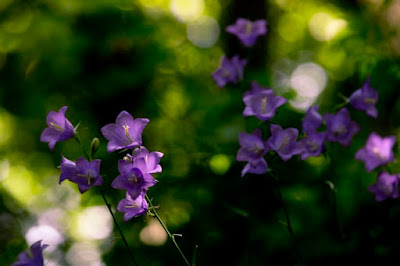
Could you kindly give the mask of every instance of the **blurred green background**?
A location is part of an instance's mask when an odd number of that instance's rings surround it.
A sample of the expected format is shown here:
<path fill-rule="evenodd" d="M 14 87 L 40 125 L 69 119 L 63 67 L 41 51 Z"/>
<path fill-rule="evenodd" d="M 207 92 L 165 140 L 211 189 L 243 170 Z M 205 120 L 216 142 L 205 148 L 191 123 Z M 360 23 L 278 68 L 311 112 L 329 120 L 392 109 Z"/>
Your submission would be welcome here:
<path fill-rule="evenodd" d="M 362 163 L 354 159 L 355 152 L 363 146 L 370 132 L 400 137 L 400 0 L 368 0 L 325 1 L 319 0 L 221 1 L 211 0 L 0 0 L 0 265 L 10 265 L 27 246 L 40 239 L 51 246 L 45 250 L 46 265 L 130 265 L 129 257 L 101 197 L 94 188 L 81 196 L 75 184 L 65 182 L 58 185 L 60 156 L 75 160 L 82 155 L 80 148 L 73 140 L 56 144 L 55 152 L 50 152 L 46 144 L 39 141 L 48 111 L 68 106 L 67 117 L 75 126 L 80 122 L 79 133 L 84 146 L 88 149 L 92 137 L 99 137 L 102 143 L 96 158 L 102 159 L 103 188 L 114 209 L 125 193 L 109 186 L 118 174 L 117 162 L 124 154 L 106 153 L 106 141 L 101 135 L 99 128 L 114 121 L 120 111 L 125 110 L 136 116 L 151 119 L 143 134 L 143 144 L 151 151 L 163 152 L 162 173 L 155 176 L 159 181 L 148 193 L 171 232 L 184 235 L 176 239 L 190 261 L 196 252 L 196 265 L 274 265 L 338 263 L 352 259 L 362 262 L 385 262 L 397 257 L 400 251 L 400 201 L 391 199 L 377 204 L 366 188 L 375 181 L 377 170 L 367 174 Z M 375 120 L 358 111 L 351 110 L 352 117 L 363 128 L 354 138 L 351 147 L 345 148 L 336 143 L 329 145 L 327 155 L 302 161 L 295 157 L 285 164 L 277 157 L 268 163 L 279 176 L 283 199 L 291 220 L 295 237 L 290 237 L 275 181 L 270 175 L 239 177 L 244 164 L 235 162 L 238 132 L 251 132 L 259 125 L 267 138 L 269 130 L 254 117 L 243 118 L 242 93 L 250 88 L 250 81 L 255 80 L 290 99 L 272 121 L 286 127 L 300 127 L 304 112 L 311 104 L 319 104 L 321 112 L 334 112 L 333 107 L 342 101 L 338 93 L 348 96 L 363 84 L 367 76 L 371 76 L 371 85 L 379 91 L 379 118 Z M 124 224 L 121 213 L 116 213 L 139 265 L 185 265 L 180 255 L 154 218 L 141 216 Z M 219 89 L 211 77 L 223 54 L 239 54 L 249 60 L 242 83 Z M 268 20 L 268 33 L 251 48 L 244 48 L 235 37 L 224 32 L 239 17 Z M 392 172 L 400 172 L 400 163 L 391 164 Z M 398 142 L 394 150 L 398 155 Z"/>

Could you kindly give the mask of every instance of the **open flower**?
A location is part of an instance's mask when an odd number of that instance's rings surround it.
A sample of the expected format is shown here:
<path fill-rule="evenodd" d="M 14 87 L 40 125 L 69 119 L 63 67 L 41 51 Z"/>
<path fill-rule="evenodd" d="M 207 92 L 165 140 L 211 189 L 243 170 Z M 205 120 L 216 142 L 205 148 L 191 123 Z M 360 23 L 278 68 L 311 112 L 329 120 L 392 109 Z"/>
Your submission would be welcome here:
<path fill-rule="evenodd" d="M 236 35 L 243 44 L 244 45 L 248 47 L 253 46 L 256 42 L 258 37 L 267 33 L 267 26 L 266 28 L 267 23 L 266 20 L 257 20 L 253 22 L 249 20 L 242 18 L 238 18 L 235 24 L 231 25 L 226 28 L 226 31 L 232 34 Z"/>
<path fill-rule="evenodd" d="M 349 102 L 352 107 L 358 110 L 365 111 L 367 115 L 376 118 L 378 117 L 378 113 L 376 108 L 375 106 L 378 100 L 378 93 L 374 88 L 370 87 L 370 78 L 368 77 L 366 81 L 362 87 L 354 92 L 350 97 L 350 98 Z"/>
<path fill-rule="evenodd" d="M 145 198 L 145 191 L 142 191 L 136 198 L 132 198 L 131 196 L 127 191 L 126 196 L 126 198 L 120 201 L 117 207 L 117 211 L 124 213 L 123 219 L 126 222 L 134 217 L 137 217 L 147 212 L 148 208 L 148 204 Z"/>
<path fill-rule="evenodd" d="M 28 250 L 21 253 L 18 257 L 18 261 L 12 264 L 12 266 L 42 266 L 44 265 L 44 261 L 42 251 L 49 245 L 43 244 L 42 246 L 41 241 L 43 240 L 40 240 L 32 244 Z"/>
<path fill-rule="evenodd" d="M 379 202 L 389 198 L 397 198 L 399 195 L 398 189 L 399 177 L 398 175 L 392 175 L 386 172 L 380 172 L 377 178 L 377 182 L 369 187 L 368 190 L 373 193 L 375 194 L 375 199 Z"/>
<path fill-rule="evenodd" d="M 318 112 L 318 106 L 313 106 L 309 108 L 306 113 L 302 123 L 302 127 L 303 133 L 310 132 L 314 132 L 321 126 L 322 122 L 322 117 Z"/>
<path fill-rule="evenodd" d="M 238 55 L 234 55 L 231 60 L 225 56 L 224 55 L 221 59 L 219 68 L 217 70 L 213 72 L 212 76 L 215 81 L 220 88 L 222 88 L 228 83 L 236 83 L 240 80 L 243 79 L 243 69 L 246 64 L 247 64 L 247 60 L 245 59 L 240 59 Z"/>
<path fill-rule="evenodd" d="M 107 150 L 109 153 L 120 149 L 131 149 L 142 144 L 142 133 L 145 127 L 150 120 L 146 118 L 140 118 L 134 119 L 130 113 L 123 111 L 116 117 L 116 124 L 112 123 L 108 124 L 101 128 L 101 131 L 105 138 L 109 141 L 107 145 Z"/>
<path fill-rule="evenodd" d="M 301 153 L 301 159 L 304 160 L 309 157 L 312 156 L 317 157 L 321 155 L 321 154 L 325 149 L 324 141 L 325 141 L 326 136 L 327 132 L 314 132 L 312 131 L 308 133 L 306 137 L 300 140 L 302 150 Z"/>
<path fill-rule="evenodd" d="M 68 108 L 67 106 L 63 106 L 58 112 L 52 111 L 49 112 L 46 119 L 47 126 L 49 127 L 45 128 L 40 137 L 40 142 L 49 142 L 48 146 L 52 152 L 57 142 L 66 140 L 71 138 L 75 135 L 75 130 L 73 126 L 70 121 L 66 119 L 65 114 Z"/>
<path fill-rule="evenodd" d="M 267 162 L 266 162 L 264 158 L 261 158 L 255 161 L 250 161 L 246 164 L 241 173 L 241 177 L 245 177 L 243 176 L 248 173 L 259 174 L 263 174 L 267 172 L 268 168 Z"/>
<path fill-rule="evenodd" d="M 293 155 L 300 154 L 302 150 L 301 143 L 297 142 L 298 134 L 298 130 L 295 128 L 288 128 L 284 130 L 279 125 L 271 124 L 270 127 L 271 133 L 271 137 L 267 140 L 268 145 L 271 150 L 276 151 L 283 161 L 289 160 Z"/>
<path fill-rule="evenodd" d="M 162 172 L 162 168 L 160 164 L 159 165 L 160 160 L 163 156 L 163 153 L 155 151 L 151 152 L 150 152 L 143 146 L 138 147 L 140 148 L 135 148 L 132 158 L 132 162 L 136 162 L 140 164 L 140 160 L 138 159 L 143 159 L 145 164 L 145 168 L 144 172 L 147 173 L 160 173 Z"/>
<path fill-rule="evenodd" d="M 277 108 L 287 102 L 287 100 L 280 96 L 276 96 L 272 89 L 266 88 L 261 87 L 257 82 L 253 81 L 251 85 L 251 90 L 244 93 L 243 100 L 246 106 L 243 112 L 243 116 L 256 116 L 259 120 L 265 121 L 271 119 L 275 114 Z"/>
<path fill-rule="evenodd" d="M 346 147 L 350 145 L 352 140 L 353 135 L 359 132 L 360 128 L 357 123 L 351 120 L 350 113 L 346 108 L 341 108 L 336 115 L 332 114 L 325 114 L 324 117 L 327 127 L 327 132 L 326 141 L 336 142 L 335 141 Z"/>
<path fill-rule="evenodd" d="M 81 157 L 77 159 L 76 163 L 64 157 L 62 157 L 60 168 L 61 168 L 60 183 L 66 179 L 72 182 L 77 184 L 80 192 L 83 193 L 90 189 L 90 188 L 94 186 L 98 186 L 102 185 L 103 181 L 102 177 L 100 175 L 100 168 L 101 160 L 97 159 L 90 162 Z"/>
<path fill-rule="evenodd" d="M 390 162 L 394 161 L 394 154 L 392 149 L 396 141 L 395 136 L 381 137 L 376 133 L 374 132 L 369 136 L 365 147 L 362 148 L 356 153 L 355 158 L 365 163 L 366 172 L 370 172 L 377 167 L 384 165 Z"/>

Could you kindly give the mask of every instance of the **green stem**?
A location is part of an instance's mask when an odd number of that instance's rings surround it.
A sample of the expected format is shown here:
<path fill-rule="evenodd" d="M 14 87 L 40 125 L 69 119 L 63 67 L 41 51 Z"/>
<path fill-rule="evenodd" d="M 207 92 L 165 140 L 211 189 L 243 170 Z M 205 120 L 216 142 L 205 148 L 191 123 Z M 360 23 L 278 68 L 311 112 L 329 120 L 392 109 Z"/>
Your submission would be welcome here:
<path fill-rule="evenodd" d="M 149 204 L 151 212 L 157 219 L 169 237 L 173 242 L 175 246 L 181 255 L 184 260 L 186 264 L 186 265 L 190 266 L 190 264 L 183 253 L 175 239 L 175 238 L 174 234 L 171 234 L 167 227 L 162 220 L 156 211 L 150 199 L 146 193 L 146 199 Z"/>
<path fill-rule="evenodd" d="M 74 138 L 80 146 L 86 158 L 90 161 L 92 160 L 86 151 L 83 147 L 83 145 L 82 145 L 78 135 L 76 134 L 75 133 Z"/>
<path fill-rule="evenodd" d="M 281 201 L 282 209 L 283 211 L 285 216 L 288 229 L 289 233 L 293 239 L 295 236 L 292 227 L 289 215 L 284 202 L 283 199 L 280 187 L 280 185 L 278 180 L 276 180 L 277 187 L 280 203 Z"/>

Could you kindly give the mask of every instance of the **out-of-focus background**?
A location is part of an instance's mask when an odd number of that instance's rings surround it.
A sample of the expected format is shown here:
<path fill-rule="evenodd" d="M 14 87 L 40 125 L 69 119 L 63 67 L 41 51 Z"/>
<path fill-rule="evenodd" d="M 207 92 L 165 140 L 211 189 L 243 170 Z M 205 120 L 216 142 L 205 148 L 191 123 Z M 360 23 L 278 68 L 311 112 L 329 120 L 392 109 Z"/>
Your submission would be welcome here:
<path fill-rule="evenodd" d="M 81 195 L 74 183 L 58 184 L 61 155 L 74 160 L 83 154 L 74 140 L 58 143 L 54 152 L 50 152 L 46 144 L 39 141 L 48 111 L 68 106 L 67 117 L 74 125 L 80 124 L 79 131 L 84 147 L 88 148 L 92 137 L 99 137 L 102 145 L 96 157 L 102 160 L 103 188 L 114 209 L 125 193 L 109 186 L 118 173 L 117 161 L 124 154 L 106 153 L 106 141 L 99 132 L 101 127 L 114 121 L 120 111 L 125 110 L 136 116 L 151 119 L 143 134 L 143 144 L 151 151 L 159 151 L 165 154 L 161 161 L 163 172 L 155 177 L 160 181 L 148 191 L 160 215 L 172 232 L 184 235 L 176 239 L 189 260 L 196 254 L 196 265 L 282 265 L 300 263 L 342 262 L 351 259 L 380 262 L 398 257 L 400 249 L 400 201 L 391 199 L 377 204 L 367 187 L 375 181 L 377 171 L 367 174 L 362 163 L 354 159 L 355 152 L 363 146 L 370 132 L 400 136 L 400 0 L 349 0 L 343 1 L 301 0 L 239 1 L 219 0 L 103 0 L 93 1 L 71 0 L 0 0 L 0 265 L 8 265 L 17 260 L 17 255 L 38 239 L 50 245 L 44 252 L 46 265 L 130 265 L 129 257 L 100 195 L 95 188 Z M 286 127 L 300 127 L 304 112 L 311 104 L 318 104 L 322 113 L 333 112 L 333 107 L 342 101 L 340 94 L 348 96 L 362 85 L 368 76 L 379 93 L 377 121 L 350 108 L 352 117 L 361 127 L 361 132 L 354 137 L 351 147 L 345 148 L 336 143 L 329 146 L 329 155 L 302 161 L 295 157 L 284 164 L 279 158 L 270 164 L 281 180 L 282 195 L 292 223 L 295 239 L 290 236 L 275 184 L 269 175 L 239 177 L 244 164 L 235 162 L 238 132 L 251 132 L 260 125 L 268 136 L 268 128 L 254 117 L 244 118 L 242 96 L 253 79 L 291 100 L 272 121 Z M 180 255 L 155 219 L 143 216 L 124 223 L 120 213 L 115 213 L 140 265 L 184 265 Z M 242 83 L 219 89 L 210 76 L 224 54 L 239 54 L 249 60 Z M 268 34 L 260 38 L 254 47 L 246 48 L 224 29 L 239 17 L 268 20 Z M 400 172 L 400 166 L 395 163 L 391 167 L 392 172 Z M 398 142 L 394 150 L 398 156 Z"/>

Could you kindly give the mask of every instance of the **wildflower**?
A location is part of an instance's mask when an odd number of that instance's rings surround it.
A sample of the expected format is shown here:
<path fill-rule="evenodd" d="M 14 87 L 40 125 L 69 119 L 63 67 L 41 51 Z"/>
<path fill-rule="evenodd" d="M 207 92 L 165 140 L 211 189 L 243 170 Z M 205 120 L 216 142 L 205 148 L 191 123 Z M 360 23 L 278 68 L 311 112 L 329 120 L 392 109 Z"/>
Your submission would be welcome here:
<path fill-rule="evenodd" d="M 340 109 L 336 115 L 332 114 L 324 114 L 324 120 L 326 121 L 327 129 L 327 133 L 326 140 L 333 142 L 335 141 L 346 147 L 350 145 L 352 140 L 353 135 L 359 132 L 360 128 L 357 123 L 351 120 L 350 113 L 346 108 Z"/>
<path fill-rule="evenodd" d="M 280 96 L 275 96 L 273 90 L 268 88 L 262 88 L 258 83 L 254 81 L 251 86 L 251 90 L 244 93 L 243 100 L 246 106 L 243 112 L 243 116 L 256 116 L 259 120 L 265 121 L 271 119 L 275 114 L 277 108 L 287 102 L 287 100 Z"/>
<path fill-rule="evenodd" d="M 326 136 L 327 132 L 322 132 L 320 133 L 312 131 L 308 133 L 306 137 L 300 140 L 301 145 L 302 149 L 301 156 L 302 161 L 311 156 L 317 157 L 321 155 L 321 154 L 325 149 L 324 141 L 325 141 Z"/>
<path fill-rule="evenodd" d="M 147 212 L 148 208 L 148 204 L 145 198 L 145 191 L 143 190 L 136 198 L 132 198 L 131 196 L 127 191 L 126 196 L 126 198 L 120 201 L 117 207 L 117 210 L 124 213 L 123 220 L 126 222 L 134 217 L 137 217 Z"/>
<path fill-rule="evenodd" d="M 140 148 L 135 148 L 133 155 L 132 161 L 134 162 L 139 161 L 140 158 L 144 158 L 143 159 L 145 163 L 145 167 L 143 168 L 145 173 L 160 173 L 162 172 L 162 168 L 160 164 L 159 165 L 160 160 L 163 156 L 163 153 L 155 151 L 151 152 L 150 152 L 143 146 L 138 147 Z"/>
<path fill-rule="evenodd" d="M 377 178 L 377 182 L 369 187 L 368 190 L 373 193 L 375 194 L 375 200 L 379 202 L 384 200 L 388 198 L 396 198 L 399 196 L 398 187 L 399 178 L 398 175 L 392 175 L 386 172 L 380 172 Z"/>
<path fill-rule="evenodd" d="M 231 25 L 226 28 L 226 31 L 237 36 L 242 43 L 246 46 L 249 47 L 253 46 L 256 42 L 258 37 L 267 33 L 267 26 L 266 28 L 267 23 L 266 20 L 257 20 L 253 22 L 249 20 L 242 18 L 238 18 L 235 24 Z"/>
<path fill-rule="evenodd" d="M 250 161 L 246 164 L 241 173 L 241 177 L 245 177 L 243 176 L 247 173 L 262 174 L 263 174 L 267 172 L 268 168 L 267 162 L 262 158 L 259 159 L 255 161 Z"/>
<path fill-rule="evenodd" d="M 116 124 L 112 123 L 108 124 L 101 128 L 101 131 L 105 138 L 109 141 L 107 145 L 107 150 L 109 153 L 115 151 L 119 149 L 129 149 L 133 148 L 142 144 L 142 133 L 145 127 L 150 120 L 146 118 L 140 118 L 134 119 L 130 113 L 123 111 L 116 117 Z"/>
<path fill-rule="evenodd" d="M 318 112 L 318 106 L 311 106 L 307 111 L 303 120 L 302 125 L 303 133 L 310 132 L 314 132 L 321 126 L 322 122 L 322 117 Z"/>
<path fill-rule="evenodd" d="M 247 64 L 247 60 L 245 59 L 240 59 L 238 55 L 234 55 L 231 60 L 225 56 L 224 55 L 221 59 L 219 68 L 217 70 L 213 72 L 212 76 L 215 81 L 220 88 L 222 88 L 228 83 L 236 83 L 240 80 L 243 79 L 243 69 L 246 64 Z"/>
<path fill-rule="evenodd" d="M 376 108 L 375 106 L 378 100 L 378 93 L 374 88 L 370 87 L 370 78 L 368 77 L 366 81 L 362 87 L 354 92 L 350 97 L 349 102 L 352 107 L 358 110 L 365 111 L 367 115 L 376 118 L 378 117 L 378 113 Z"/>
<path fill-rule="evenodd" d="M 42 246 L 41 241 L 43 240 L 40 240 L 32 244 L 28 250 L 21 253 L 18 257 L 18 261 L 12 264 L 12 266 L 42 266 L 44 265 L 44 261 L 42 251 L 49 245 L 43 244 Z"/>
<path fill-rule="evenodd" d="M 64 157 L 63 156 L 60 167 L 61 168 L 60 183 L 66 179 L 78 185 L 79 190 L 82 194 L 94 186 L 98 186 L 102 185 L 103 181 L 102 177 L 100 175 L 100 168 L 101 160 L 97 159 L 90 162 L 81 157 L 77 159 L 76 163 Z"/>
<path fill-rule="evenodd" d="M 75 135 L 75 130 L 73 126 L 70 121 L 66 119 L 65 114 L 68 108 L 67 106 L 63 106 L 58 112 L 52 111 L 49 112 L 46 119 L 47 126 L 49 127 L 45 128 L 40 137 L 40 142 L 49 142 L 48 146 L 52 152 L 57 142 L 66 140 L 71 138 Z"/>
<path fill-rule="evenodd" d="M 395 136 L 381 137 L 373 131 L 367 139 L 366 146 L 362 148 L 356 153 L 355 158 L 365 163 L 366 172 L 370 172 L 377 167 L 384 165 L 390 162 L 394 161 L 394 154 L 392 149 L 396 141 Z"/>
<path fill-rule="evenodd" d="M 302 150 L 301 143 L 297 142 L 298 132 L 297 128 L 288 128 L 284 130 L 279 125 L 271 124 L 270 127 L 271 132 L 271 136 L 267 142 L 270 149 L 276 151 L 283 161 L 289 160 L 293 155 L 300 154 Z"/>

